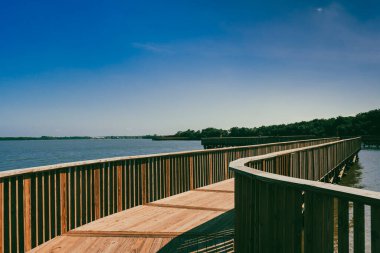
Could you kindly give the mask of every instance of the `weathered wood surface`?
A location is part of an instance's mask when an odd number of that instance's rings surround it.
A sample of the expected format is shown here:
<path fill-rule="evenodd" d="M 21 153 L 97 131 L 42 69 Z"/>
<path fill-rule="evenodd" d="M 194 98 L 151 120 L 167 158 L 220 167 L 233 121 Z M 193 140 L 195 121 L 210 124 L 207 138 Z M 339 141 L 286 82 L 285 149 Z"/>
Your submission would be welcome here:
<path fill-rule="evenodd" d="M 72 230 L 65 234 L 58 237 L 35 248 L 30 252 L 150 252 L 196 252 L 233 252 L 234 206 L 234 179 L 224 181 L 147 204 L 129 209 L 92 222 Z"/>
<path fill-rule="evenodd" d="M 128 157 L 121 157 L 70 163 L 0 172 L 0 252 L 22 252 L 33 248 L 64 233 L 93 221 L 121 211 L 152 202 L 168 197 L 228 179 L 234 176 L 228 169 L 229 162 L 244 157 L 256 156 L 273 152 L 320 144 L 336 140 L 336 138 L 287 142 L 241 147 L 160 154 Z"/>

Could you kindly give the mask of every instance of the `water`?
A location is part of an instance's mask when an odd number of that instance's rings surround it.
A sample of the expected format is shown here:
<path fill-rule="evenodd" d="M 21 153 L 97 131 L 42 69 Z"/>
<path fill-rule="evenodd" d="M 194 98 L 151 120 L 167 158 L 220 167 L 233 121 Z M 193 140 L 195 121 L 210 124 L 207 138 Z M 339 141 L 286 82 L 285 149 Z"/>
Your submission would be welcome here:
<path fill-rule="evenodd" d="M 0 141 L 0 171 L 46 165 L 69 162 L 124 156 L 139 155 L 170 152 L 196 150 L 203 149 L 200 141 L 153 141 L 149 139 L 90 139 L 88 140 L 46 140 L 10 141 Z"/>
<path fill-rule="evenodd" d="M 369 190 L 376 191 L 380 192 L 380 150 L 373 149 L 369 150 L 364 149 L 359 152 L 359 162 L 350 168 L 349 172 L 347 174 L 340 183 L 342 185 Z"/>
<path fill-rule="evenodd" d="M 368 150 L 364 149 L 359 152 L 359 162 L 351 167 L 346 176 L 342 178 L 340 184 L 343 185 L 358 188 L 380 192 L 380 150 Z M 371 242 L 370 228 L 371 224 L 370 217 L 370 210 L 369 206 L 365 206 L 365 244 L 366 252 L 370 252 Z M 353 206 L 350 201 L 349 211 L 350 227 L 350 236 L 349 240 L 350 246 L 350 251 L 354 250 L 353 249 Z"/>

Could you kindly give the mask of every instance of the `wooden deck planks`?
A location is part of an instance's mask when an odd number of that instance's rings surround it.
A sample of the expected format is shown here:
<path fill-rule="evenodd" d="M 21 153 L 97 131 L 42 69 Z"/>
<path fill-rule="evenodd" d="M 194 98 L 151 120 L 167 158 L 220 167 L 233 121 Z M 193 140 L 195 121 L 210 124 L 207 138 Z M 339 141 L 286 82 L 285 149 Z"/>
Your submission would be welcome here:
<path fill-rule="evenodd" d="M 233 252 L 234 218 L 233 212 L 234 204 L 234 179 L 224 181 L 160 200 L 149 204 L 136 207 L 114 214 L 79 227 L 39 246 L 30 252 L 141 252 L 194 252 L 198 251 L 205 252 L 220 252 Z"/>

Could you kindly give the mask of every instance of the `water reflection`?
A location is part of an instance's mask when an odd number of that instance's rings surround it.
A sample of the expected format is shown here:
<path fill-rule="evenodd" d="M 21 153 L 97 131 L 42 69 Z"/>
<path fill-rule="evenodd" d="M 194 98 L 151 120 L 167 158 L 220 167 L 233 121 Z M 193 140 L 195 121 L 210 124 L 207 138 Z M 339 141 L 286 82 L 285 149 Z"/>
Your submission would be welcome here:
<path fill-rule="evenodd" d="M 360 158 L 359 158 L 359 162 L 355 164 L 347 171 L 345 175 L 339 183 L 341 185 L 357 188 L 364 188 L 362 181 L 363 167 L 362 167 Z M 360 157 L 361 154 L 359 154 L 359 157 Z"/>

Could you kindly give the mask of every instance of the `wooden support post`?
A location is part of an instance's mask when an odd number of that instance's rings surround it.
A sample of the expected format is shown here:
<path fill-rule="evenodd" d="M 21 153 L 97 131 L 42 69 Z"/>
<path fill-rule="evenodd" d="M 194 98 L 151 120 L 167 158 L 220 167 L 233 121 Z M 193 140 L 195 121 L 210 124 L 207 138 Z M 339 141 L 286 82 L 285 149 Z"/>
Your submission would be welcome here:
<path fill-rule="evenodd" d="M 189 169 L 190 171 L 189 175 L 190 179 L 189 177 L 190 185 L 190 190 L 193 190 L 194 188 L 194 184 L 193 180 L 194 176 L 194 169 L 193 158 L 191 155 L 189 158 L 189 167 L 190 165 Z"/>
<path fill-rule="evenodd" d="M 338 205 L 338 248 L 339 252 L 348 253 L 349 251 L 349 208 L 348 201 L 340 199 L 339 198 Z"/>
<path fill-rule="evenodd" d="M 67 194 L 66 179 L 66 171 L 61 171 L 59 175 L 60 175 L 60 201 L 61 215 L 60 219 L 61 227 L 61 234 L 62 234 L 68 231 L 66 222 L 67 220 L 67 202 L 66 198 Z"/>
<path fill-rule="evenodd" d="M 171 189 L 170 184 L 170 158 L 167 158 L 166 161 L 166 176 L 165 180 L 166 186 L 166 197 L 169 197 L 171 195 L 170 192 L 170 187 Z"/>
<path fill-rule="evenodd" d="M 380 252 L 380 207 L 378 206 L 371 206 L 371 252 Z"/>
<path fill-rule="evenodd" d="M 208 162 L 209 175 L 208 184 L 212 184 L 213 182 L 213 168 L 212 159 L 212 155 L 210 152 L 208 155 L 208 160 L 209 164 Z"/>
<path fill-rule="evenodd" d="M 24 226 L 24 248 L 25 252 L 26 252 L 32 249 L 31 242 L 31 191 L 31 180 L 30 176 L 25 176 L 23 179 L 23 204 L 24 208 L 23 212 Z"/>
<path fill-rule="evenodd" d="M 117 165 L 117 208 L 118 212 L 122 211 L 122 167 L 121 165 Z"/>
<path fill-rule="evenodd" d="M 143 159 L 141 166 L 141 180 L 142 180 L 141 184 L 142 190 L 142 204 L 148 203 L 147 202 L 147 188 L 146 171 L 146 163 Z"/>
<path fill-rule="evenodd" d="M 364 206 L 362 203 L 354 202 L 354 207 L 353 211 L 354 215 L 354 252 L 364 252 L 365 246 L 365 240 L 364 219 Z"/>
<path fill-rule="evenodd" d="M 101 214 L 100 216 L 100 169 L 98 168 L 97 167 L 94 171 L 94 202 L 95 216 L 95 220 L 100 218 Z"/>
<path fill-rule="evenodd" d="M 228 173 L 229 166 L 228 161 L 228 156 L 227 152 L 224 153 L 225 169 L 225 178 L 224 178 L 225 180 L 229 178 Z"/>

